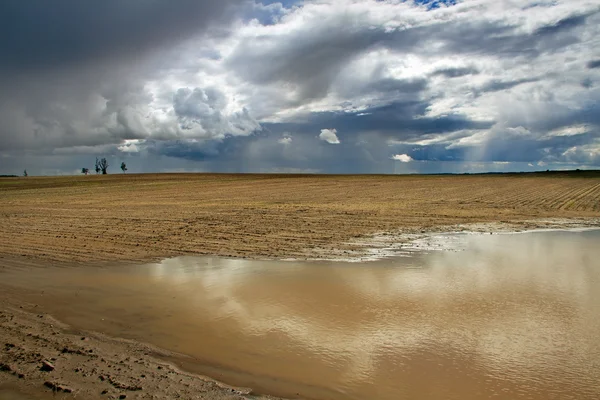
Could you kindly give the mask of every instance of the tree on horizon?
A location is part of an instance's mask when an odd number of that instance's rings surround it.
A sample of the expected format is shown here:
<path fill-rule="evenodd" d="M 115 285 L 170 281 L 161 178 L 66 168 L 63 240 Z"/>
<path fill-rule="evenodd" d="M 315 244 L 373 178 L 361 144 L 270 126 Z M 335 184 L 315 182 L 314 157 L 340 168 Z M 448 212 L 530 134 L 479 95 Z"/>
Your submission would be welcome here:
<path fill-rule="evenodd" d="M 127 172 L 127 168 L 125 162 L 122 162 L 121 165 L 120 169 L 121 168 L 123 172 L 124 174 L 126 170 Z"/>
<path fill-rule="evenodd" d="M 108 162 L 106 158 L 103 158 L 99 160 L 97 167 L 98 168 L 100 169 L 103 175 L 107 174 L 107 170 L 109 166 Z"/>

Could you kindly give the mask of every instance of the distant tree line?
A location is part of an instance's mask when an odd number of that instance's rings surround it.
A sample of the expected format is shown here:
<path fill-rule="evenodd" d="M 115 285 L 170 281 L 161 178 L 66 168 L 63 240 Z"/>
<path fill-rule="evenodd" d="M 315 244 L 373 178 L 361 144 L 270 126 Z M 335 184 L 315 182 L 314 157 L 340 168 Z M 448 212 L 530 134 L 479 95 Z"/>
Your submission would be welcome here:
<path fill-rule="evenodd" d="M 100 159 L 96 158 L 95 165 L 95 170 L 96 174 L 99 174 L 106 175 L 108 170 L 109 164 L 106 158 L 102 158 Z M 122 162 L 120 167 L 123 173 L 128 170 L 125 162 Z M 89 169 L 85 167 L 81 169 L 81 173 L 85 175 L 89 175 Z"/>

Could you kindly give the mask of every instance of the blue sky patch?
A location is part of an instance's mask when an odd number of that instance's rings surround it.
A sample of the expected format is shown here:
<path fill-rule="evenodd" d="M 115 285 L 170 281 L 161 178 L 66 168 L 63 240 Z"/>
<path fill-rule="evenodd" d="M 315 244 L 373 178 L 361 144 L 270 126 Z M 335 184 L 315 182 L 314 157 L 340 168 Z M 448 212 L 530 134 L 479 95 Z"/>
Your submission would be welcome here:
<path fill-rule="evenodd" d="M 414 3 L 420 5 L 426 5 L 429 10 L 436 9 L 437 9 L 443 6 L 452 6 L 457 4 L 457 0 L 414 0 Z"/>

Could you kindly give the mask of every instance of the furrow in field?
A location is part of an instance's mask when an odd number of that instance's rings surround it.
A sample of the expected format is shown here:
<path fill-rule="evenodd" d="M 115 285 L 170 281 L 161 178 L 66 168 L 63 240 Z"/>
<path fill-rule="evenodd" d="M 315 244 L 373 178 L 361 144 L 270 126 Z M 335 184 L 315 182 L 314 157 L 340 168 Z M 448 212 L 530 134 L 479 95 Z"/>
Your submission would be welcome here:
<path fill-rule="evenodd" d="M 586 197 L 588 192 L 593 188 L 595 182 L 587 182 L 583 181 L 580 186 L 576 190 L 572 190 L 569 194 L 569 196 L 561 198 L 558 202 L 559 203 L 558 207 L 564 207 L 567 203 L 575 204 L 578 200 Z"/>
<path fill-rule="evenodd" d="M 557 209 L 557 205 L 561 203 L 562 199 L 566 198 L 571 195 L 569 193 L 574 189 L 571 184 L 570 186 L 553 183 L 552 185 L 546 185 L 538 189 L 538 193 L 540 194 L 540 200 L 537 204 L 537 206 L 546 210 L 553 210 Z"/>
<path fill-rule="evenodd" d="M 572 209 L 577 206 L 579 201 L 586 198 L 589 193 L 593 192 L 594 186 L 585 185 L 575 190 L 571 190 L 568 194 L 568 196 L 561 196 L 561 198 L 557 200 L 557 208 L 563 210 L 567 210 Z"/>
<path fill-rule="evenodd" d="M 585 198 L 582 199 L 576 209 L 578 211 L 598 211 L 600 208 L 600 183 L 596 184 L 590 192 L 586 194 Z"/>
<path fill-rule="evenodd" d="M 600 192 L 600 184 L 595 184 L 587 193 L 586 191 L 585 196 L 581 196 L 581 197 L 582 198 L 578 199 L 578 202 L 576 210 L 591 210 L 590 205 L 592 205 L 593 204 L 589 201 L 594 199 L 595 195 L 599 192 Z"/>

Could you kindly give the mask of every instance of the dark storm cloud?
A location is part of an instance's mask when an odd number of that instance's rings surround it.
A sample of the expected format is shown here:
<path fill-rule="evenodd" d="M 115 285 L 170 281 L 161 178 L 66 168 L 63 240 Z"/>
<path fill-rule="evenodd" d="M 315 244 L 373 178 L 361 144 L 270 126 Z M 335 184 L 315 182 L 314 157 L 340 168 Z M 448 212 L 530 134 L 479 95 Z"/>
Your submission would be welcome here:
<path fill-rule="evenodd" d="M 569 136 L 553 136 L 541 138 L 535 135 L 520 135 L 501 129 L 495 132 L 483 143 L 476 143 L 459 146 L 451 145 L 456 137 L 437 143 L 424 145 L 407 143 L 398 143 L 393 146 L 395 152 L 401 154 L 407 154 L 415 160 L 434 161 L 462 161 L 466 160 L 477 161 L 499 161 L 515 163 L 528 163 L 543 160 L 554 162 L 564 161 L 586 163 L 597 163 L 600 159 L 600 154 L 592 155 L 584 151 L 585 147 L 600 137 L 593 131 L 581 134 Z M 564 155 L 571 153 L 570 158 L 566 160 Z"/>
<path fill-rule="evenodd" d="M 375 132 L 382 138 L 389 138 L 406 140 L 419 138 L 424 135 L 438 133 L 449 133 L 464 130 L 480 130 L 489 129 L 494 125 L 494 121 L 472 121 L 460 115 L 431 118 L 423 116 L 429 104 L 425 102 L 398 102 L 389 105 L 363 110 L 359 112 L 330 112 L 314 113 L 299 123 L 279 123 L 263 124 L 264 129 L 277 133 L 290 132 L 300 132 L 306 134 L 312 134 L 326 127 L 333 127 L 338 130 L 338 135 L 343 144 L 350 137 L 355 140 L 362 132 Z"/>
<path fill-rule="evenodd" d="M 426 87 L 429 82 L 425 79 L 418 79 L 404 80 L 388 78 L 386 79 L 382 79 L 374 82 L 368 86 L 369 90 L 380 93 L 390 92 L 411 93 L 417 93 L 423 91 Z"/>
<path fill-rule="evenodd" d="M 435 144 L 426 146 L 414 145 L 395 146 L 395 152 L 408 155 L 415 160 L 420 161 L 440 161 L 444 162 L 449 161 L 457 161 L 464 160 L 466 156 L 466 150 L 461 148 L 448 149 L 446 145 L 439 145 Z"/>
<path fill-rule="evenodd" d="M 535 58 L 544 53 L 553 52 L 579 42 L 581 38 L 571 32 L 589 23 L 589 18 L 597 16 L 599 8 L 587 13 L 568 16 L 553 24 L 541 27 L 531 33 L 522 33 L 517 30 L 518 26 L 507 22 L 493 21 L 450 22 L 433 26 L 424 30 L 432 30 L 427 35 L 434 35 L 444 43 L 443 50 L 451 54 L 479 54 L 502 55 L 506 57 L 522 57 Z"/>
<path fill-rule="evenodd" d="M 432 133 L 447 132 L 469 127 L 473 129 L 490 127 L 489 123 L 472 122 L 458 118 L 448 118 L 428 119 L 417 126 L 413 124 L 403 127 L 402 121 L 410 121 L 407 112 L 404 120 L 398 115 L 384 123 L 380 117 L 385 114 L 395 114 L 393 106 L 378 110 L 369 110 L 374 116 L 343 113 L 314 113 L 302 123 L 290 123 L 264 124 L 262 132 L 249 136 L 202 143 L 191 143 L 183 141 L 157 142 L 151 151 L 158 156 L 166 156 L 186 159 L 203 163 L 213 170 L 235 172 L 311 172 L 338 173 L 389 173 L 394 171 L 394 161 L 390 159 L 398 152 L 407 153 L 417 160 L 455 161 L 464 159 L 468 149 L 463 148 L 447 149 L 447 143 L 443 145 L 419 146 L 415 145 L 393 146 L 388 145 L 390 139 L 410 140 L 421 138 L 423 129 Z M 320 130 L 328 126 L 335 126 L 341 143 L 333 146 L 317 138 Z M 399 111 L 407 106 L 395 105 Z M 373 122 L 377 122 L 376 126 L 372 128 Z M 371 129 L 380 129 L 377 133 Z"/>
<path fill-rule="evenodd" d="M 589 78 L 584 78 L 581 82 L 581 86 L 587 89 L 589 89 L 593 87 L 594 85 L 594 83 L 592 79 L 588 77 Z"/>
<path fill-rule="evenodd" d="M 489 82 L 485 84 L 481 87 L 477 89 L 477 93 L 486 92 L 495 92 L 510 89 L 522 84 L 536 82 L 540 81 L 540 78 L 534 78 L 526 78 L 510 81 L 502 81 L 494 80 Z"/>
<path fill-rule="evenodd" d="M 473 21 L 451 21 L 429 26 L 414 28 L 411 34 L 422 40 L 431 38 L 438 41 L 442 46 L 435 51 L 442 51 L 447 54 L 492 53 L 496 54 L 508 52 L 511 53 L 524 50 L 520 42 L 528 36 L 522 34 L 516 33 L 515 26 L 503 21 L 471 20 Z"/>
<path fill-rule="evenodd" d="M 431 75 L 438 76 L 443 76 L 447 78 L 455 78 L 464 76 L 469 75 L 474 75 L 479 74 L 479 70 L 473 67 L 455 67 L 451 68 L 446 68 L 437 70 Z"/>
<path fill-rule="evenodd" d="M 356 173 L 389 173 L 393 166 L 388 148 L 385 143 L 372 137 L 370 141 L 357 141 L 358 137 L 344 136 L 340 144 L 332 145 L 318 138 L 318 132 L 309 132 L 305 133 L 290 133 L 291 143 L 283 145 L 279 139 L 283 136 L 271 133 L 254 137 L 246 138 L 247 145 L 241 158 L 247 167 L 257 171 L 279 170 L 295 172 Z M 255 157 L 260 153 L 262 157 Z"/>
<path fill-rule="evenodd" d="M 380 42 L 386 47 L 400 51 L 413 51 L 418 50 L 428 53 L 427 47 L 421 50 L 417 47 L 422 43 L 431 41 L 439 43 L 440 47 L 435 48 L 436 53 L 443 52 L 447 54 L 479 54 L 502 55 L 509 57 L 536 57 L 545 52 L 558 50 L 579 41 L 579 37 L 569 34 L 574 30 L 588 23 L 589 18 L 598 14 L 599 10 L 595 10 L 585 14 L 569 16 L 554 24 L 542 27 L 531 33 L 525 33 L 518 30 L 519 26 L 507 21 L 474 20 L 468 21 L 452 21 L 426 26 L 421 26 L 393 32 L 388 32 Z"/>
<path fill-rule="evenodd" d="M 194 142 L 179 140 L 170 141 L 148 141 L 145 145 L 149 154 L 160 155 L 197 161 L 203 161 L 212 160 L 226 155 L 226 141 L 218 141 Z"/>
<path fill-rule="evenodd" d="M 246 137 L 228 137 L 222 140 L 197 142 L 181 141 L 153 142 L 148 150 L 153 154 L 209 163 L 210 168 L 223 171 L 269 171 L 347 173 L 388 173 L 393 170 L 394 163 L 391 158 L 398 147 L 392 148 L 388 145 L 389 140 L 415 140 L 427 134 L 444 134 L 465 130 L 483 130 L 491 127 L 493 122 L 472 121 L 460 116 L 429 118 L 422 116 L 429 104 L 420 102 L 404 102 L 363 110 L 359 113 L 339 112 L 313 113 L 296 123 L 263 123 L 262 131 Z M 459 160 L 464 156 L 466 149 L 446 149 L 442 146 L 429 146 L 421 147 L 412 145 L 405 147 L 403 153 L 411 152 L 415 159 L 448 161 Z M 341 143 L 332 147 L 318 138 L 319 132 L 326 127 L 335 127 Z M 282 138 L 290 139 L 283 142 Z"/>
<path fill-rule="evenodd" d="M 390 101 L 399 101 L 402 99 L 411 99 L 420 98 L 422 92 L 426 90 L 429 82 L 424 78 L 403 79 L 385 78 L 373 78 L 367 82 L 361 81 L 354 81 L 347 79 L 336 82 L 335 90 L 339 97 L 352 98 L 359 93 L 363 96 L 373 96 L 391 99 Z"/>
<path fill-rule="evenodd" d="M 589 22 L 589 18 L 598 14 L 598 9 L 587 13 L 569 16 L 553 24 L 542 27 L 531 33 L 518 32 L 518 26 L 502 21 L 453 21 L 393 30 L 367 25 L 357 25 L 354 15 L 342 13 L 329 17 L 303 31 L 291 31 L 285 35 L 286 41 L 280 38 L 276 41 L 266 36 L 253 37 L 239 43 L 228 63 L 242 78 L 255 84 L 290 83 L 296 86 L 298 103 L 326 96 L 343 67 L 368 51 L 378 49 L 388 49 L 397 53 L 400 58 L 405 54 L 416 53 L 442 55 L 475 55 L 486 54 L 494 56 L 536 58 L 545 53 L 554 52 L 580 41 L 579 37 L 570 33 Z M 433 74 L 449 77 L 456 77 L 479 72 L 473 68 L 450 68 Z M 425 44 L 433 41 L 439 44 L 434 50 L 429 50 Z M 492 83 L 489 90 L 495 90 Z M 498 83 L 499 91 L 502 84 Z"/>
<path fill-rule="evenodd" d="M 324 21 L 323 26 L 313 31 L 302 32 L 297 35 L 290 35 L 289 41 L 270 42 L 268 39 L 259 37 L 246 40 L 239 44 L 235 54 L 229 59 L 228 64 L 235 69 L 240 76 L 247 80 L 257 84 L 262 84 L 276 82 L 290 82 L 298 85 L 300 89 L 298 96 L 300 102 L 325 96 L 334 80 L 344 66 L 375 43 L 380 42 L 385 36 L 383 29 L 374 29 L 370 31 L 359 29 L 348 29 L 349 21 L 341 17 L 334 21 Z"/>
<path fill-rule="evenodd" d="M 600 60 L 595 60 L 588 62 L 587 67 L 587 68 L 591 69 L 600 68 Z"/>
<path fill-rule="evenodd" d="M 143 51 L 185 38 L 199 30 L 206 29 L 209 24 L 222 17 L 228 7 L 242 1 L 232 0 L 179 0 L 175 1 L 115 0 L 88 1 L 72 0 L 2 0 L 0 7 L 0 70 L 39 70 L 95 60 L 106 57 L 131 57 Z"/>
<path fill-rule="evenodd" d="M 114 0 L 90 1 L 62 0 L 48 1 L 34 0 L 26 2 L 7 0 L 0 3 L 0 117 L 4 122 L 0 127 L 0 151 L 52 149 L 74 146 L 100 146 L 120 143 L 124 140 L 149 138 L 171 140 L 182 135 L 181 126 L 193 126 L 194 116 L 179 116 L 160 108 L 161 116 L 155 117 L 156 109 L 151 105 L 165 93 L 148 90 L 146 82 L 162 77 L 161 72 L 181 63 L 172 47 L 191 37 L 203 38 L 220 34 L 229 27 L 225 23 L 233 18 L 237 11 L 233 6 L 244 0 L 179 0 L 175 1 L 153 0 Z M 193 133 L 205 136 L 218 136 L 230 129 L 237 133 L 255 122 L 242 112 L 229 121 L 223 114 L 221 104 L 211 104 L 207 103 L 211 116 Z M 172 92 L 165 95 L 173 108 Z"/>
<path fill-rule="evenodd" d="M 484 149 L 479 155 L 481 160 L 499 160 L 511 162 L 529 162 L 542 159 L 548 160 L 559 161 L 564 153 L 570 149 L 587 145 L 599 136 L 591 132 L 586 134 L 567 136 L 557 136 L 542 140 L 535 137 L 505 137 L 499 135 L 486 142 Z M 548 154 L 548 149 L 552 150 Z M 595 161 L 599 161 L 597 156 Z"/>
<path fill-rule="evenodd" d="M 581 109 L 573 109 L 565 107 L 556 108 L 543 119 L 537 119 L 532 121 L 528 121 L 527 125 L 532 130 L 544 133 L 555 130 L 575 125 L 586 125 L 592 128 L 592 133 L 595 137 L 600 138 L 600 103 L 598 102 Z M 525 121 L 516 121 L 517 124 L 525 125 Z"/>
<path fill-rule="evenodd" d="M 537 29 L 534 33 L 534 35 L 554 35 L 561 32 L 568 31 L 585 24 L 587 17 L 593 13 L 585 15 L 574 15 L 564 18 L 553 24 L 542 27 Z"/>
<path fill-rule="evenodd" d="M 357 57 L 370 49 L 389 46 L 395 50 L 404 50 L 409 51 L 419 45 L 419 34 L 413 30 L 391 33 L 382 28 L 356 27 L 352 28 L 352 16 L 342 14 L 331 21 L 323 21 L 322 25 L 310 31 L 291 33 L 288 41 L 271 42 L 265 38 L 255 38 L 241 42 L 227 63 L 244 79 L 257 84 L 265 84 L 279 82 L 296 84 L 299 89 L 297 100 L 301 103 L 311 99 L 322 98 L 327 94 L 341 70 Z M 381 84 L 406 85 L 406 83 L 389 81 Z M 411 84 L 424 85 L 426 82 L 412 82 Z"/>
<path fill-rule="evenodd" d="M 362 131 L 375 131 L 380 132 L 386 136 L 396 138 L 401 137 L 406 138 L 419 136 L 432 133 L 447 133 L 467 129 L 471 130 L 488 129 L 493 125 L 494 121 L 472 121 L 460 115 L 435 117 L 435 118 L 423 116 L 429 104 L 425 102 L 405 102 L 403 103 L 396 103 L 363 111 L 357 114 L 339 113 L 324 113 L 314 120 L 322 120 L 322 124 L 329 120 L 330 126 L 339 126 L 344 129 L 357 132 Z"/>

